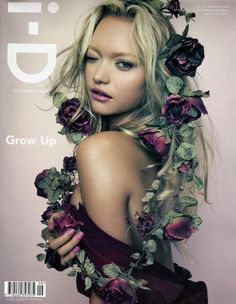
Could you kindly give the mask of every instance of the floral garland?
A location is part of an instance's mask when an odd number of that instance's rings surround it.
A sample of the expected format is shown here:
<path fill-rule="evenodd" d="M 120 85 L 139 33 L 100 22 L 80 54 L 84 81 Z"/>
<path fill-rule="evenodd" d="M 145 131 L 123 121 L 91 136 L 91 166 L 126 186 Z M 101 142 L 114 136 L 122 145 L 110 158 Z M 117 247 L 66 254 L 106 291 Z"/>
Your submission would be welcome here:
<path fill-rule="evenodd" d="M 163 94 L 163 107 L 159 127 L 148 126 L 142 131 L 137 134 L 137 138 L 148 149 L 155 152 L 160 161 L 164 163 L 172 153 L 170 168 L 177 170 L 186 177 L 187 182 L 194 183 L 198 190 L 203 189 L 203 181 L 195 172 L 198 165 L 196 148 L 186 140 L 173 146 L 174 138 L 180 137 L 184 139 L 193 136 L 196 128 L 200 127 L 194 122 L 203 114 L 208 114 L 201 97 L 209 97 L 209 92 L 191 91 L 187 86 L 185 80 L 186 76 L 194 77 L 197 69 L 201 64 L 204 58 L 204 49 L 197 39 L 187 37 L 189 28 L 188 24 L 181 35 L 175 34 L 171 36 L 159 58 L 165 60 L 165 64 L 172 75 L 165 82 L 166 90 Z M 137 231 L 143 239 L 143 251 L 132 253 L 130 267 L 125 271 L 121 270 L 119 266 L 112 264 L 104 265 L 103 274 L 97 271 L 94 265 L 88 258 L 84 250 L 80 250 L 73 261 L 72 270 L 68 275 L 73 277 L 77 273 L 82 273 L 85 280 L 86 291 L 93 286 L 105 303 L 112 303 L 126 300 L 127 303 L 136 304 L 137 300 L 135 289 L 139 288 L 146 289 L 144 280 L 136 280 L 132 275 L 132 270 L 154 264 L 154 254 L 157 249 L 157 239 L 161 240 L 180 241 L 189 238 L 198 228 L 202 221 L 198 215 L 186 213 L 186 207 L 193 207 L 198 205 L 197 200 L 190 196 L 184 196 L 180 194 L 172 209 L 163 217 L 160 207 L 157 203 L 153 204 L 152 200 L 160 188 L 164 172 L 162 168 L 157 174 L 156 178 L 142 200 L 144 204 L 142 215 L 137 214 Z M 42 223 L 47 226 L 42 231 L 42 237 L 45 242 L 37 244 L 47 252 L 49 248 L 48 241 L 49 236 L 48 221 L 53 213 L 64 209 L 66 214 L 54 220 L 54 229 L 55 235 L 61 235 L 69 228 L 73 228 L 79 231 L 83 223 L 76 220 L 71 211 L 69 202 L 72 194 L 78 182 L 78 175 L 75 157 L 64 157 L 63 166 L 60 172 L 56 168 L 46 169 L 39 173 L 35 180 L 38 195 L 47 199 L 48 208 L 42 215 Z M 67 136 L 69 140 L 76 144 L 89 134 L 91 127 L 89 114 L 85 112 L 79 117 L 75 116 L 81 107 L 80 101 L 76 98 L 69 99 L 58 91 L 54 96 L 53 103 L 58 109 L 56 116 L 56 121 L 63 126 L 59 133 Z M 187 23 L 195 17 L 195 13 L 188 13 L 181 8 L 178 0 L 156 1 L 149 2 L 157 6 L 166 18 L 184 16 Z M 38 260 L 48 262 L 45 253 L 36 255 Z M 134 0 L 126 0 L 128 4 Z"/>

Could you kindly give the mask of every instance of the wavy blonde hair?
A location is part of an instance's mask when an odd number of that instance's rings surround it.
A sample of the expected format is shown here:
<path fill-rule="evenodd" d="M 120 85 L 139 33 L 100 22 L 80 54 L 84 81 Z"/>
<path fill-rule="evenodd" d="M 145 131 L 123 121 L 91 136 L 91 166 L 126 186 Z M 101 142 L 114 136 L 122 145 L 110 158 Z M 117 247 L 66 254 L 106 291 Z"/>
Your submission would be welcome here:
<path fill-rule="evenodd" d="M 91 134 L 102 131 L 106 119 L 94 113 L 91 107 L 89 95 L 86 88 L 85 77 L 86 53 L 93 34 L 100 21 L 106 16 L 111 15 L 123 17 L 127 18 L 132 21 L 133 26 L 132 31 L 132 38 L 135 43 L 140 61 L 144 67 L 146 75 L 146 88 L 145 95 L 140 105 L 133 111 L 131 120 L 117 127 L 117 129 L 121 130 L 134 137 L 137 137 L 137 132 L 143 130 L 145 126 L 150 125 L 158 127 L 160 123 L 161 110 L 166 97 L 163 95 L 165 83 L 165 79 L 170 76 L 164 62 L 159 56 L 169 38 L 175 31 L 170 22 L 155 8 L 151 5 L 143 1 L 135 1 L 127 2 L 119 0 L 108 0 L 94 7 L 81 26 L 80 31 L 73 44 L 64 51 L 68 53 L 64 62 L 60 70 L 59 76 L 51 90 L 50 94 L 53 95 L 56 91 L 60 91 L 66 94 L 71 93 L 81 101 L 81 106 L 72 119 L 74 121 L 81 115 L 83 111 L 87 111 L 91 114 L 92 124 L 92 129 Z M 207 181 L 207 155 L 202 130 L 199 127 L 196 133 L 192 138 L 181 138 L 174 135 L 172 139 L 169 157 L 164 165 L 157 164 L 160 169 L 157 174 L 157 180 L 161 181 L 160 187 L 155 187 L 155 183 L 147 190 L 145 202 L 157 202 L 163 206 L 163 215 L 174 205 L 175 197 L 179 195 L 180 191 L 192 192 L 194 187 L 187 187 L 187 183 L 184 177 L 176 170 L 172 169 L 173 154 L 177 144 L 187 140 L 190 143 L 194 143 L 197 138 L 200 140 L 203 159 L 202 164 L 205 186 L 204 195 L 206 199 Z M 190 85 L 187 76 L 184 80 L 186 85 Z"/>

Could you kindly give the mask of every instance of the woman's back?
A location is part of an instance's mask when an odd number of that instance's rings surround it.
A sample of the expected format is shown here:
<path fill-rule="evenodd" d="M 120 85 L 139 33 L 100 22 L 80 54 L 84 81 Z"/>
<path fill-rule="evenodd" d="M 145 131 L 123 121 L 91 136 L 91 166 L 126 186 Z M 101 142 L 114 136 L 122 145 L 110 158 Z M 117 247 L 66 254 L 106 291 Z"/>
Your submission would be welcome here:
<path fill-rule="evenodd" d="M 77 151 L 77 163 L 79 170 L 80 185 L 75 192 L 72 199 L 72 203 L 78 207 L 78 202 L 82 202 L 91 218 L 100 228 L 113 237 L 127 244 L 131 245 L 137 250 L 142 250 L 142 240 L 136 230 L 136 223 L 137 214 L 142 214 L 142 198 L 144 197 L 146 190 L 152 183 L 157 172 L 156 167 L 148 168 L 146 167 L 156 162 L 154 156 L 145 149 L 134 139 L 122 132 L 114 131 L 109 131 L 96 134 L 88 138 L 81 143 Z M 159 243 L 160 249 L 156 257 L 159 262 L 171 269 L 173 269 L 170 246 L 165 240 Z"/>

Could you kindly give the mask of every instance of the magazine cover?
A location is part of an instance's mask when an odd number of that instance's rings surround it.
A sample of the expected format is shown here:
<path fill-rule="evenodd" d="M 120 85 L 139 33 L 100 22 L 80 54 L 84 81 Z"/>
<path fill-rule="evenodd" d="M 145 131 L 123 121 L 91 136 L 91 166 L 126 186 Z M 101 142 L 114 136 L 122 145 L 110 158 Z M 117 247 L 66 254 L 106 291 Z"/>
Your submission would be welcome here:
<path fill-rule="evenodd" d="M 51 86 L 50 77 L 56 72 L 59 62 L 57 54 L 73 42 L 77 30 L 90 9 L 103 1 L 98 0 L 18 1 L 1 0 L 0 6 L 1 24 L 0 30 L 1 86 L 0 96 L 1 108 L 0 128 L 1 135 L 0 172 L 1 214 L 0 229 L 1 233 L 0 278 L 0 303 L 20 302 L 54 304 L 74 303 L 89 304 L 89 299 L 77 291 L 75 277 L 68 276 L 69 269 L 59 272 L 46 266 L 40 259 L 40 255 L 45 249 L 36 244 L 44 243 L 40 233 L 44 227 L 41 222 L 41 216 L 47 207 L 46 200 L 37 195 L 37 190 L 34 184 L 36 176 L 45 169 L 54 167 L 60 170 L 65 156 L 72 157 L 74 150 L 74 145 L 68 142 L 65 136 L 58 134 L 62 126 L 55 121 L 58 110 L 49 95 Z M 208 203 L 200 203 L 199 212 L 203 222 L 198 231 L 187 241 L 188 247 L 186 254 L 182 255 L 173 247 L 174 262 L 191 270 L 193 281 L 204 281 L 208 289 L 208 304 L 229 304 L 236 303 L 235 253 L 236 249 L 235 236 L 236 232 L 235 225 L 235 176 L 236 168 L 234 131 L 236 127 L 236 108 L 234 93 L 234 71 L 235 61 L 234 48 L 236 31 L 235 27 L 236 3 L 232 0 L 182 0 L 181 4 L 185 9 L 196 13 L 196 21 L 190 23 L 189 36 L 198 38 L 205 50 L 205 58 L 198 70 L 197 81 L 203 92 L 210 90 L 210 97 L 204 100 L 210 119 L 205 115 L 203 121 L 209 131 L 209 139 L 213 153 L 209 162 Z M 185 26 L 184 20 L 178 21 L 174 16 L 173 23 L 177 32 L 182 33 Z"/>

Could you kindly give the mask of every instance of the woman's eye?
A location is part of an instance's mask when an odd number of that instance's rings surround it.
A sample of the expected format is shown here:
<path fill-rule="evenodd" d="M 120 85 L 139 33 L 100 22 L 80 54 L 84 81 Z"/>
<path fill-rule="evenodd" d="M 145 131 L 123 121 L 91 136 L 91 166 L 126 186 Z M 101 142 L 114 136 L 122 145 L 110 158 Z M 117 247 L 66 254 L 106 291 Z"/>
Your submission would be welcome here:
<path fill-rule="evenodd" d="M 85 58 L 87 62 L 93 62 L 97 60 L 98 58 L 94 56 L 88 55 L 87 54 Z"/>
<path fill-rule="evenodd" d="M 129 70 L 133 68 L 134 64 L 130 62 L 124 61 L 119 61 L 117 64 L 118 67 L 122 70 Z"/>

